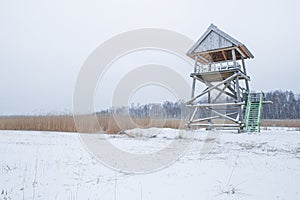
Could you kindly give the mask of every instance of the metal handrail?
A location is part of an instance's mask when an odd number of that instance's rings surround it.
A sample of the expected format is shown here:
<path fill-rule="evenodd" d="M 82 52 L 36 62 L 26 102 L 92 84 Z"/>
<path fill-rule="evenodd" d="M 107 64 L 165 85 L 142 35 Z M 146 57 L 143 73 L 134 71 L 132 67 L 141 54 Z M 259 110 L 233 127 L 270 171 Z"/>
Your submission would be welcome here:
<path fill-rule="evenodd" d="M 260 94 L 259 108 L 258 113 L 258 132 L 260 132 L 261 121 L 262 109 L 263 102 L 264 94 L 262 91 Z"/>
<path fill-rule="evenodd" d="M 247 103 L 245 115 L 244 122 L 246 130 L 248 130 L 249 122 L 248 124 L 249 120 L 249 114 L 251 106 L 251 93 L 248 93 Z"/>

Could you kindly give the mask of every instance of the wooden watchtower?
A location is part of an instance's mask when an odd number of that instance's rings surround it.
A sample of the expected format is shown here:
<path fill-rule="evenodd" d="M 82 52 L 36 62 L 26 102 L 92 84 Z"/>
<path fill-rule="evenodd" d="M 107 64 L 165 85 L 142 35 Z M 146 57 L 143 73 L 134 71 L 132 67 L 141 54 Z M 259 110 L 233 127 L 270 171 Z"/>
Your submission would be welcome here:
<path fill-rule="evenodd" d="M 254 58 L 253 54 L 248 49 L 245 45 L 225 33 L 212 24 L 209 27 L 202 37 L 195 43 L 187 53 L 187 55 L 194 60 L 194 72 L 189 75 L 193 78 L 191 99 L 187 102 L 187 106 L 191 107 L 192 109 L 191 115 L 187 123 L 187 127 L 198 126 L 204 126 L 208 128 L 218 127 L 219 128 L 234 128 L 242 131 L 245 126 L 244 118 L 246 110 L 247 98 L 250 93 L 249 85 L 250 77 L 247 75 L 245 63 L 246 59 Z M 198 83 L 205 84 L 206 87 L 200 94 L 196 94 L 196 86 Z M 202 116 L 204 111 L 207 116 Z"/>

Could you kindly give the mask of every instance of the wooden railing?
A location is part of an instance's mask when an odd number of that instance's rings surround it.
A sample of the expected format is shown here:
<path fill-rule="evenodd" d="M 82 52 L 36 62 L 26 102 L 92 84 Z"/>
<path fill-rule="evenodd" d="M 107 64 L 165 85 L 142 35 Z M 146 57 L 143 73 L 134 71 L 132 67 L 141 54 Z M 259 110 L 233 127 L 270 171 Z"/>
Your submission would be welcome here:
<path fill-rule="evenodd" d="M 219 62 L 217 63 L 213 63 L 206 65 L 197 65 L 196 69 L 196 73 L 200 73 L 213 72 L 222 71 L 232 69 L 236 68 L 234 67 L 234 62 Z M 238 62 L 237 64 L 237 68 L 240 69 L 241 67 L 241 66 Z"/>

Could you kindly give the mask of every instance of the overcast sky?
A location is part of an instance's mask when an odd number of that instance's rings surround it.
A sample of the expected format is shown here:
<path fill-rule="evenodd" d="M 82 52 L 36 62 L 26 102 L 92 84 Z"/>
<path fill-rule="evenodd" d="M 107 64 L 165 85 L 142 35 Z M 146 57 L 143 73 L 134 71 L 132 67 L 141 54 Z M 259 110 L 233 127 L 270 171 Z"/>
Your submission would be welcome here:
<path fill-rule="evenodd" d="M 31 0 L 22 1 L 10 0 L 0 0 L 0 115 L 14 114 L 59 113 L 72 111 L 72 98 L 75 81 L 82 64 L 91 52 L 100 44 L 113 36 L 123 32 L 141 28 L 159 28 L 172 30 L 185 35 L 194 40 L 198 39 L 212 23 L 247 46 L 256 57 L 252 60 L 247 61 L 247 67 L 248 73 L 251 77 L 251 89 L 268 91 L 277 89 L 288 90 L 300 93 L 300 62 L 298 58 L 300 42 L 299 1 L 295 0 L 276 1 L 272 0 L 254 0 L 244 1 L 238 0 L 216 1 L 189 0 L 183 1 L 145 0 L 109 0 L 105 1 L 93 0 L 78 1 L 72 0 L 53 0 L 49 1 Z M 148 89 L 143 92 L 132 97 L 137 101 L 142 100 L 148 91 L 150 99 L 156 100 Z M 166 90 L 163 98 L 173 100 Z M 155 59 L 156 55 L 149 53 L 151 58 Z M 189 73 L 190 69 L 186 69 L 188 79 Z M 126 66 L 126 59 L 122 65 Z M 128 60 L 127 65 L 132 65 Z"/>

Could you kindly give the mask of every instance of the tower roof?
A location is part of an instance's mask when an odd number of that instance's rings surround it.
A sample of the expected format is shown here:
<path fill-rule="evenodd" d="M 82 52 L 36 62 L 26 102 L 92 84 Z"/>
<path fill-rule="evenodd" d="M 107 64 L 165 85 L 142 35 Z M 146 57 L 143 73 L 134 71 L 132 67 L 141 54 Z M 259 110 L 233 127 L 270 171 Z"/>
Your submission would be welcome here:
<path fill-rule="evenodd" d="M 198 60 L 202 63 L 216 62 L 230 60 L 232 59 L 231 49 L 236 49 L 236 59 L 249 58 L 254 58 L 253 54 L 249 51 L 247 47 L 243 44 L 218 28 L 215 25 L 211 24 L 206 31 L 200 38 L 191 48 L 187 53 L 188 56 L 194 59 L 197 54 L 200 59 Z"/>

